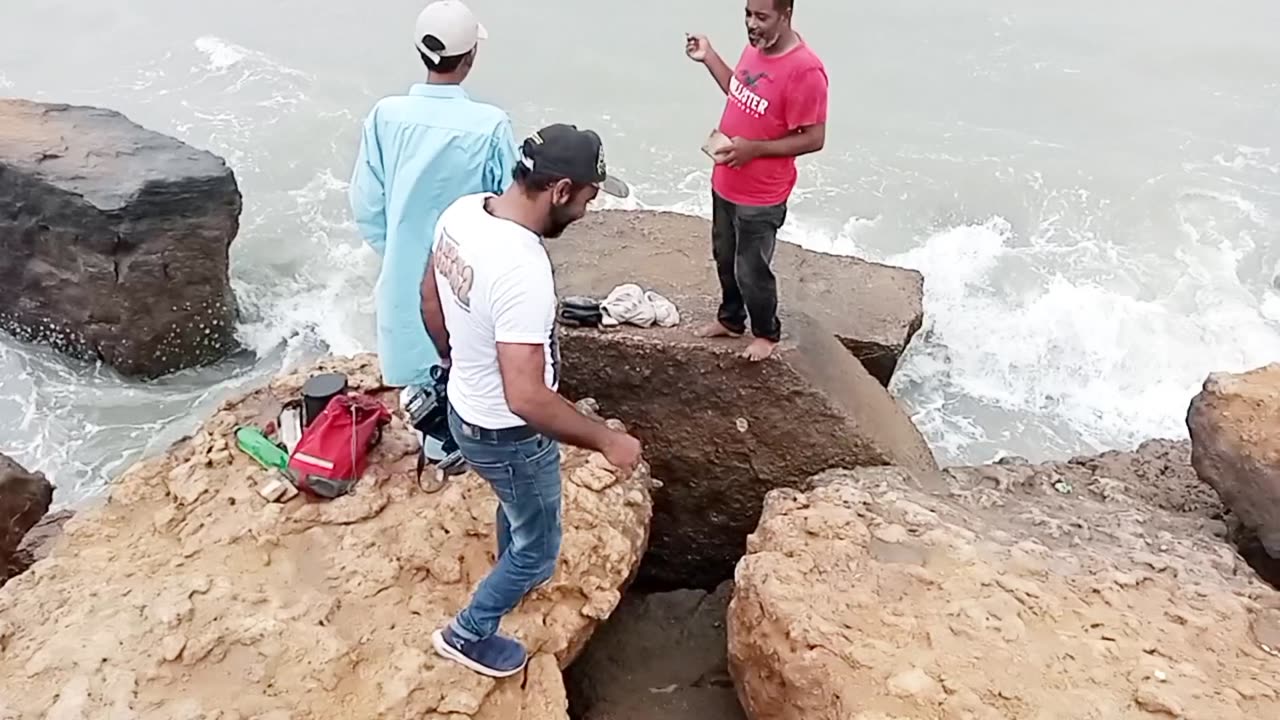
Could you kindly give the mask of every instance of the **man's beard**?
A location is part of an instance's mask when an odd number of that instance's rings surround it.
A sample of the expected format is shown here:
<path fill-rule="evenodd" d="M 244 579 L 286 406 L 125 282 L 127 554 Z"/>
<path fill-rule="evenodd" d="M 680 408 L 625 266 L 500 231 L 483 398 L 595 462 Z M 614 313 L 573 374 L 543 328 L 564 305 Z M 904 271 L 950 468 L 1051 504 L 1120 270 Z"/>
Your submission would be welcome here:
<path fill-rule="evenodd" d="M 559 238 L 563 233 L 575 220 L 571 215 L 567 206 L 555 206 L 553 205 L 551 209 L 551 215 L 549 219 L 547 228 L 543 235 L 546 238 Z"/>
<path fill-rule="evenodd" d="M 748 32 L 748 36 L 749 44 L 760 50 L 767 50 L 776 45 L 782 33 L 777 33 L 770 37 L 762 34 L 756 35 Z"/>

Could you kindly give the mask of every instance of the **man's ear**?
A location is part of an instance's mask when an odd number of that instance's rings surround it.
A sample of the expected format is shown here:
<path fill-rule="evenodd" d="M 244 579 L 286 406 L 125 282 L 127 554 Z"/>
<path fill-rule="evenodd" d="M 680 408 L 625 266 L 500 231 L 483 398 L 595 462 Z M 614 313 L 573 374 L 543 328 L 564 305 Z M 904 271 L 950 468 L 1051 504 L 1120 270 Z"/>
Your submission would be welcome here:
<path fill-rule="evenodd" d="M 566 178 L 562 178 L 555 183 L 552 187 L 552 196 L 553 204 L 558 205 L 566 205 L 571 201 L 573 193 L 573 182 Z"/>

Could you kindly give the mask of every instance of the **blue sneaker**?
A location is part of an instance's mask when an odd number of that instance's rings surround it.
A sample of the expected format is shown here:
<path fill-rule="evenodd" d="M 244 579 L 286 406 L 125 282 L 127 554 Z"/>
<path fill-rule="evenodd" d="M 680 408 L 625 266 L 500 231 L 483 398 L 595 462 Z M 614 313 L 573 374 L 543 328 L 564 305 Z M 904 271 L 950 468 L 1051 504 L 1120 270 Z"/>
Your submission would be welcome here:
<path fill-rule="evenodd" d="M 497 678 L 509 677 L 523 670 L 527 662 L 527 650 L 517 641 L 497 635 L 475 642 L 469 642 L 459 637 L 449 628 L 435 631 L 432 636 L 434 648 L 440 656 L 458 663 L 482 675 Z"/>

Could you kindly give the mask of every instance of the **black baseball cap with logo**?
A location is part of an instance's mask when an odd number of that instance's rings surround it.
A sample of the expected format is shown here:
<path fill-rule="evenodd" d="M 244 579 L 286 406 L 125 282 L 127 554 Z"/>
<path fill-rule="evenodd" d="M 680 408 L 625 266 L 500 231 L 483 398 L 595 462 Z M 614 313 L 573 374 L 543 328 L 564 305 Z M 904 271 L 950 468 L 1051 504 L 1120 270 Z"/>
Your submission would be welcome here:
<path fill-rule="evenodd" d="M 564 124 L 553 124 L 535 132 L 523 142 L 521 162 L 532 171 L 568 179 L 579 184 L 597 186 L 601 191 L 620 198 L 628 198 L 629 188 L 624 182 L 608 174 L 604 156 L 602 139 L 592 130 L 579 130 L 576 126 Z"/>

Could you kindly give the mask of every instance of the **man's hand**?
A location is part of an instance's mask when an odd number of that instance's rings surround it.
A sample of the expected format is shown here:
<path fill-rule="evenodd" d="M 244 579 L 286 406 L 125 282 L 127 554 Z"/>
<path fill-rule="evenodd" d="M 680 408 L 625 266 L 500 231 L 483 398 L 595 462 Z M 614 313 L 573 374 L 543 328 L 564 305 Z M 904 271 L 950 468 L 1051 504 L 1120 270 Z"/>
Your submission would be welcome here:
<path fill-rule="evenodd" d="M 638 439 L 626 433 L 615 431 L 606 446 L 602 449 L 602 453 L 608 462 L 620 470 L 622 479 L 629 478 L 635 470 L 641 458 L 642 448 Z"/>
<path fill-rule="evenodd" d="M 705 63 L 711 51 L 711 45 L 709 39 L 704 35 L 698 35 L 686 34 L 686 53 L 690 59 L 700 63 Z"/>
<path fill-rule="evenodd" d="M 713 48 L 708 38 L 704 35 L 686 34 L 686 53 L 689 58 L 704 65 L 723 92 L 728 94 L 733 72 Z"/>
<path fill-rule="evenodd" d="M 741 167 L 761 156 L 760 149 L 757 142 L 739 137 L 733 137 L 728 147 L 713 156 L 718 163 L 728 165 L 735 168 Z"/>

